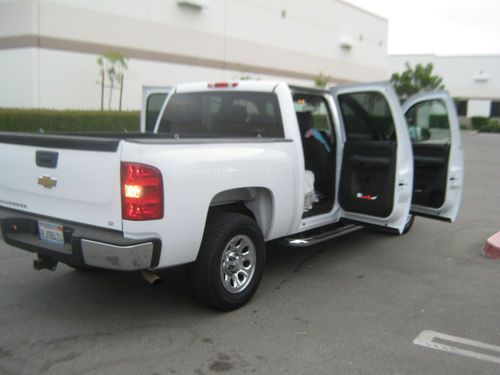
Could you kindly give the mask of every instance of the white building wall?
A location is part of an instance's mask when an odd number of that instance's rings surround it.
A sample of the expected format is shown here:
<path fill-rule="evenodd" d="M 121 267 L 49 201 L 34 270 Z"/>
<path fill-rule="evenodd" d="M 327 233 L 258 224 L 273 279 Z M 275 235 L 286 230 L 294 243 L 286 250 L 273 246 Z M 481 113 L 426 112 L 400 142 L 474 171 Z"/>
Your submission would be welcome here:
<path fill-rule="evenodd" d="M 9 51 L 0 51 L 0 107 L 38 107 L 38 79 L 37 50 L 32 48 Z"/>
<path fill-rule="evenodd" d="M 57 109 L 64 108 L 94 109 L 100 108 L 101 98 L 101 92 L 100 79 L 96 62 L 97 55 L 47 50 L 40 50 L 40 92 L 36 94 L 40 107 Z M 191 81 L 204 81 L 237 80 L 243 77 L 262 79 L 279 80 L 284 77 L 243 72 L 150 61 L 131 59 L 128 63 L 129 68 L 124 79 L 123 109 L 135 110 L 139 108 L 143 86 L 168 86 L 178 84 L 186 81 L 186 76 Z M 310 81 L 290 78 L 288 82 L 298 85 L 310 85 Z M 116 110 L 118 103 L 119 91 L 115 90 L 112 97 L 112 108 Z M 109 104 L 109 89 L 105 90 L 105 109 Z M 31 107 L 30 103 L 22 106 Z M 4 105 L 8 107 L 13 105 Z"/>
<path fill-rule="evenodd" d="M 424 64 L 430 63 L 434 64 L 434 72 L 442 77 L 446 88 L 456 97 L 484 99 L 500 99 L 500 56 L 448 56 L 426 55 L 391 55 L 389 58 L 389 76 L 394 72 L 402 72 L 405 68 L 405 63 L 408 62 L 413 66 L 419 63 Z"/>
<path fill-rule="evenodd" d="M 443 83 L 452 96 L 460 99 L 467 100 L 467 117 L 479 116 L 490 117 L 491 101 L 500 101 L 500 56 L 448 56 L 426 55 L 393 55 L 389 57 L 389 75 L 395 72 L 402 72 L 405 68 L 406 61 L 413 67 L 419 63 L 424 65 L 430 63 L 434 64 L 434 72 L 443 78 Z"/>
<path fill-rule="evenodd" d="M 489 117 L 490 115 L 491 104 L 491 100 L 479 99 L 470 99 L 472 100 L 468 100 L 467 107 L 467 117 L 472 117 L 476 116 Z"/>
<path fill-rule="evenodd" d="M 129 68 L 125 75 L 124 108 L 139 109 L 142 85 L 164 86 L 186 81 L 236 79 L 246 76 L 256 78 L 285 80 L 295 84 L 312 85 L 314 77 L 321 72 L 332 77 L 336 83 L 372 81 L 384 79 L 386 75 L 387 21 L 337 0 L 313 0 L 306 2 L 299 0 L 210 0 L 211 5 L 201 10 L 179 6 L 175 0 L 0 0 L 0 82 L 0 107 L 12 106 L 62 108 L 100 108 L 99 70 L 96 61 L 98 55 L 113 48 L 119 50 L 129 57 Z M 341 39 L 350 41 L 352 49 L 343 49 L 340 45 Z M 115 104 L 119 94 L 115 91 Z M 15 87 L 17 94 L 11 95 Z"/>

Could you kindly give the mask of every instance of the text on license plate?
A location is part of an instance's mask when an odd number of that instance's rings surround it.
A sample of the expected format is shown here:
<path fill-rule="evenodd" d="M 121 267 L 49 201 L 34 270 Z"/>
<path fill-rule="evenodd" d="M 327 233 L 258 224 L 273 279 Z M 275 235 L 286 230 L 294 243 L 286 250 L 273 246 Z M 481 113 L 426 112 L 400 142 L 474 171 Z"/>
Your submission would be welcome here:
<path fill-rule="evenodd" d="M 44 241 L 49 242 L 53 244 L 64 245 L 64 241 L 63 226 L 59 224 L 52 223 L 43 221 L 38 221 L 40 239 Z"/>

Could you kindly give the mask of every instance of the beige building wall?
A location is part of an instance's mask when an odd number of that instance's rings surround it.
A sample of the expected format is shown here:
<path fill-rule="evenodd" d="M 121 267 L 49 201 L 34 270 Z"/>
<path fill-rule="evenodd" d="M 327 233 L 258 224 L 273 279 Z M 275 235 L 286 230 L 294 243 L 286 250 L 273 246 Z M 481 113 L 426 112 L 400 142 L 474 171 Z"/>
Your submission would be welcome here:
<path fill-rule="evenodd" d="M 428 55 L 389 55 L 389 73 L 404 71 L 406 62 L 413 66 L 419 63 L 424 64 L 433 63 L 434 67 L 434 72 L 443 78 L 443 82 L 447 90 L 455 97 L 467 101 L 467 109 L 466 113 L 467 117 L 478 116 L 490 117 L 492 103 L 500 102 L 500 55 L 482 56 L 450 56 Z"/>
<path fill-rule="evenodd" d="M 315 77 L 321 72 L 332 77 L 332 84 L 380 80 L 386 77 L 387 21 L 379 17 L 337 0 L 311 0 L 307 2 L 296 0 L 203 0 L 206 6 L 199 8 L 180 5 L 176 0 L 0 0 L 0 58 L 0 79 L 7 83 L 0 88 L 0 106 L 25 106 L 67 108 L 98 108 L 99 102 L 97 55 L 116 48 L 129 58 L 130 67 L 126 75 L 124 105 L 128 108 L 138 108 L 140 104 L 140 88 L 145 85 L 172 85 L 182 81 L 235 79 L 242 77 L 281 79 L 297 84 L 311 85 Z"/>

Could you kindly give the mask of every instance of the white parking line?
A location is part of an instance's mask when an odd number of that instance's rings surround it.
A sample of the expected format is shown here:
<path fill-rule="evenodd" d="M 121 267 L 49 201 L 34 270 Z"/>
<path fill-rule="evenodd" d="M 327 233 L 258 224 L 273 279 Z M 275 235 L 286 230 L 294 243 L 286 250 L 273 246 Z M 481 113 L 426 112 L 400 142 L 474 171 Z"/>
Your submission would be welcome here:
<path fill-rule="evenodd" d="M 500 364 L 500 346 L 493 345 L 463 338 L 453 336 L 438 332 L 428 330 L 424 330 L 420 334 L 413 342 L 415 344 L 424 347 L 447 352 L 494 363 Z M 484 354 L 485 350 L 490 354 Z M 453 345 L 460 344 L 459 347 Z M 441 342 L 436 342 L 435 340 L 439 340 Z M 441 343 L 446 341 L 446 344 Z M 468 346 L 468 349 L 463 348 Z"/>

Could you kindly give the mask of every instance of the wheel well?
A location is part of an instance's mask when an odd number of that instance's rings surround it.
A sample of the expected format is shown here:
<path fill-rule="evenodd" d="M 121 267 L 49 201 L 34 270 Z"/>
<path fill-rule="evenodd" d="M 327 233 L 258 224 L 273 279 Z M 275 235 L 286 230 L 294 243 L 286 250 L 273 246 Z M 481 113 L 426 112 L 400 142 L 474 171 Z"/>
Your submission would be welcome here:
<path fill-rule="evenodd" d="M 248 188 L 241 188 L 228 190 L 221 192 L 214 196 L 210 204 L 209 214 L 220 212 L 237 212 L 248 216 L 257 222 L 263 234 L 264 238 L 267 238 L 270 232 L 274 215 L 274 201 L 272 193 L 269 189 L 258 187 L 252 187 Z"/>

